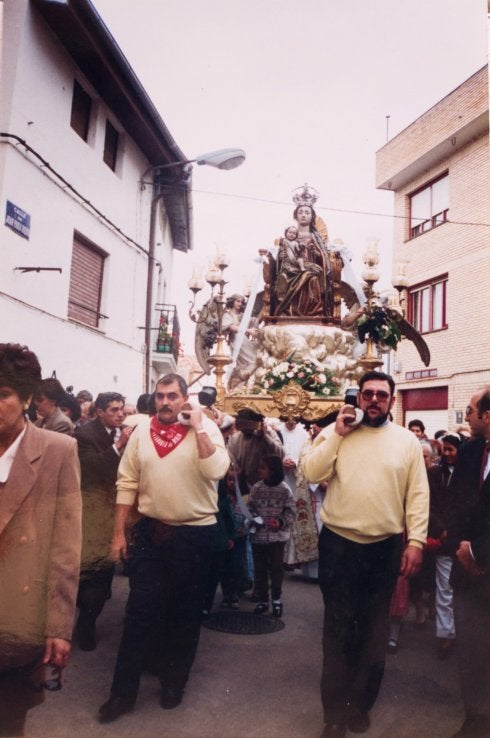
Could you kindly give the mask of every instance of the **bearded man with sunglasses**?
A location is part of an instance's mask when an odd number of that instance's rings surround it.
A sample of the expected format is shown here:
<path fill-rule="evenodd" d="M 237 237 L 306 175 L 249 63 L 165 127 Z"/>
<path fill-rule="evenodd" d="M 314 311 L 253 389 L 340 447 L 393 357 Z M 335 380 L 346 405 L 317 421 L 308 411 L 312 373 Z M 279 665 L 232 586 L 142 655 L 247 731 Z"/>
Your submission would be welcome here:
<path fill-rule="evenodd" d="M 423 547 L 426 541 L 429 503 L 429 489 L 420 443 L 413 433 L 391 422 L 390 412 L 395 401 L 393 377 L 381 372 L 369 371 L 360 378 L 357 402 L 364 415 L 361 424 L 353 423 L 352 406 L 345 405 L 339 412 L 335 425 L 328 426 L 317 437 L 303 464 L 305 475 L 311 483 L 327 482 L 328 486 L 321 513 L 323 525 L 319 542 L 319 581 L 325 605 L 321 689 L 325 723 L 322 738 L 344 737 L 347 729 L 356 733 L 366 732 L 370 726 L 369 712 L 376 700 L 384 672 L 390 601 L 398 575 L 410 577 L 421 568 Z M 406 528 L 406 545 L 401 539 Z"/>

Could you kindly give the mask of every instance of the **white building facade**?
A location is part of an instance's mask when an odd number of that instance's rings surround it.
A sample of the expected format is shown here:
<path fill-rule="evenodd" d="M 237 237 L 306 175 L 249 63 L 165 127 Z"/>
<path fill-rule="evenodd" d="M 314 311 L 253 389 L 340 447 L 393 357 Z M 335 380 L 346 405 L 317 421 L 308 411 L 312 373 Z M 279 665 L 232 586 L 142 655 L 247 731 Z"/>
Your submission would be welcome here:
<path fill-rule="evenodd" d="M 162 170 L 167 179 L 154 184 L 153 167 L 186 160 L 93 6 L 84 0 L 4 0 L 1 58 L 0 155 L 0 207 L 2 211 L 0 249 L 0 307 L 2 318 L 0 340 L 25 344 L 39 356 L 45 378 L 54 372 L 63 384 L 92 391 L 119 391 L 133 401 L 163 372 L 175 370 L 178 347 L 178 319 L 172 306 L 162 308 L 171 278 L 173 249 L 190 249 L 190 183 L 180 167 Z M 144 177 L 151 185 L 139 184 Z"/>

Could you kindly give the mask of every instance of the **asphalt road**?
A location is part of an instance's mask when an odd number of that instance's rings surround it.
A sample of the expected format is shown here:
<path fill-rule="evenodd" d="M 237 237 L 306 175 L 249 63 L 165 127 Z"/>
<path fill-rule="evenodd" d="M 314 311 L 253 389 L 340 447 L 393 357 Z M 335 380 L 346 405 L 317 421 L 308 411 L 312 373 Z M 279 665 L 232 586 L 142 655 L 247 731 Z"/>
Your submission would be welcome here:
<path fill-rule="evenodd" d="M 162 710 L 159 704 L 159 685 L 157 679 L 148 674 L 143 675 L 135 712 L 105 726 L 96 721 L 97 709 L 108 698 L 115 658 L 120 636 L 128 581 L 122 575 L 116 575 L 113 594 L 98 622 L 98 648 L 92 652 L 82 652 L 74 645 L 71 663 L 65 672 L 61 692 L 47 694 L 46 702 L 28 715 L 27 738 L 317 738 L 321 734 L 323 722 L 319 691 L 321 656 L 322 601 L 318 586 L 294 573 L 287 573 L 284 585 L 284 629 L 271 634 L 253 635 L 231 634 L 203 628 L 198 652 L 182 704 L 174 710 Z M 371 714 L 372 724 L 365 738 L 449 738 L 463 722 L 455 654 L 443 662 L 436 657 L 434 623 L 430 621 L 424 631 L 415 630 L 411 613 L 402 631 L 398 654 L 387 656 L 387 667 L 380 697 Z M 240 606 L 245 610 L 252 610 L 254 605 L 245 597 Z"/>

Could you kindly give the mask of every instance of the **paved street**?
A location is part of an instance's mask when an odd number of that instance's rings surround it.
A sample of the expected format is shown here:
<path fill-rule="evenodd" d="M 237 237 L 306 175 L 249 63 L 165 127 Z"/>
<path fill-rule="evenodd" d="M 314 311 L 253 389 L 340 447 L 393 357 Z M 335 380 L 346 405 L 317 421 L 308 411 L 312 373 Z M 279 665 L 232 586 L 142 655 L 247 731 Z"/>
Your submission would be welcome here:
<path fill-rule="evenodd" d="M 116 651 L 120 635 L 128 581 L 122 576 L 116 576 L 113 597 L 107 604 L 98 626 L 99 646 L 93 653 L 80 652 L 75 646 L 71 663 L 64 675 L 62 692 L 48 694 L 45 704 L 31 712 L 27 724 L 28 738 L 192 738 L 318 738 L 323 726 L 318 684 L 320 675 L 322 603 L 318 586 L 294 573 L 285 575 L 283 630 L 265 635 L 235 635 L 203 628 L 198 654 L 182 705 L 169 712 L 159 707 L 159 686 L 156 677 L 144 674 L 135 712 L 109 725 L 100 725 L 96 719 L 97 708 L 108 698 Z M 372 725 L 365 738 L 449 738 L 461 724 L 462 716 L 455 656 L 443 662 L 434 656 L 434 624 L 430 622 L 424 631 L 414 630 L 411 614 L 402 632 L 399 653 L 387 656 L 387 669 L 380 697 L 372 714 Z M 254 605 L 247 600 L 242 600 L 242 608 L 251 610 Z"/>

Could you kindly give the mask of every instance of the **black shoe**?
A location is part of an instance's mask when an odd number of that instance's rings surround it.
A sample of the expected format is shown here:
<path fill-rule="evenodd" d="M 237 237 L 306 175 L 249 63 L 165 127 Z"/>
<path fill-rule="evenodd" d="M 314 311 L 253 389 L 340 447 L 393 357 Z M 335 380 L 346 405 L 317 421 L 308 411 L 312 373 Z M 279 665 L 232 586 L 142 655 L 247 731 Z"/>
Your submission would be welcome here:
<path fill-rule="evenodd" d="M 122 715 L 130 712 L 134 710 L 135 703 L 135 699 L 121 696 L 111 696 L 109 700 L 100 707 L 98 715 L 98 721 L 101 723 L 107 723 L 112 722 L 119 718 Z"/>
<path fill-rule="evenodd" d="M 184 690 L 175 688 L 168 687 L 166 688 L 162 688 L 162 692 L 160 702 L 161 707 L 164 709 L 172 709 L 178 706 L 182 702 Z"/>
<path fill-rule="evenodd" d="M 78 644 L 80 649 L 86 651 L 90 651 L 95 650 L 96 646 L 95 629 L 95 618 L 80 615 L 76 627 L 76 635 Z"/>
<path fill-rule="evenodd" d="M 362 711 L 358 709 L 354 709 L 349 717 L 348 723 L 348 727 L 351 732 L 356 733 L 364 733 L 369 729 L 370 725 L 370 720 L 368 712 Z"/>
<path fill-rule="evenodd" d="M 272 616 L 275 618 L 279 618 L 282 616 L 283 612 L 283 606 L 281 602 L 273 602 L 272 605 Z"/>
<path fill-rule="evenodd" d="M 264 602 L 259 602 L 259 604 L 255 607 L 254 612 L 254 614 L 259 615 L 263 614 L 268 611 L 269 607 L 268 603 Z"/>
<path fill-rule="evenodd" d="M 436 652 L 439 659 L 444 660 L 453 652 L 455 645 L 455 639 L 443 638 L 438 638 L 437 643 Z"/>

